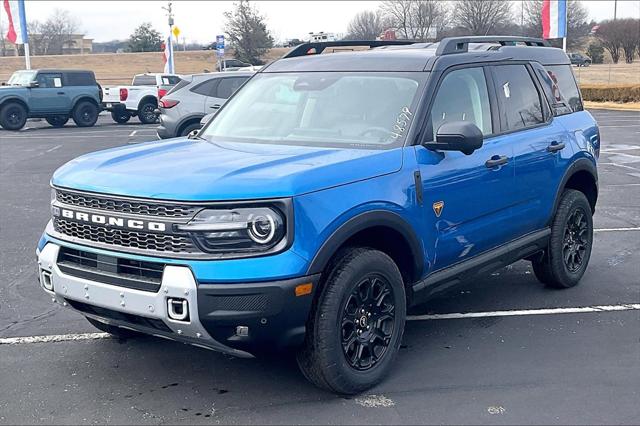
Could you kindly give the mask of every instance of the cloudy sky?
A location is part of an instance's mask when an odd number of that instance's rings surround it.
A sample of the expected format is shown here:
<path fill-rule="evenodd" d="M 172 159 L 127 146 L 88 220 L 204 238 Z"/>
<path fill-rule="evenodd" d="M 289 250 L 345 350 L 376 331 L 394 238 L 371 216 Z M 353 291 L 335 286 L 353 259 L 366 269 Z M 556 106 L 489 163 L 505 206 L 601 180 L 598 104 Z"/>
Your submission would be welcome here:
<path fill-rule="evenodd" d="M 116 39 L 126 39 L 137 25 L 147 21 L 152 23 L 157 30 L 167 29 L 167 19 L 163 7 L 167 2 L 156 1 L 44 1 L 26 0 L 27 20 L 44 20 L 56 8 L 68 10 L 79 22 L 81 30 L 96 41 L 106 41 Z M 266 17 L 268 27 L 278 41 L 290 38 L 301 38 L 310 32 L 322 31 L 340 33 L 345 32 L 349 21 L 357 12 L 368 9 L 375 10 L 381 2 L 375 1 L 258 1 L 254 3 Z M 233 3 L 229 1 L 174 1 L 175 22 L 188 42 L 195 41 L 204 43 L 214 41 L 216 35 L 221 33 L 224 25 L 223 12 L 231 9 Z M 613 17 L 613 0 L 587 0 L 582 2 L 587 8 L 592 19 L 601 20 Z M 633 17 L 640 18 L 640 0 L 618 0 L 618 17 Z"/>

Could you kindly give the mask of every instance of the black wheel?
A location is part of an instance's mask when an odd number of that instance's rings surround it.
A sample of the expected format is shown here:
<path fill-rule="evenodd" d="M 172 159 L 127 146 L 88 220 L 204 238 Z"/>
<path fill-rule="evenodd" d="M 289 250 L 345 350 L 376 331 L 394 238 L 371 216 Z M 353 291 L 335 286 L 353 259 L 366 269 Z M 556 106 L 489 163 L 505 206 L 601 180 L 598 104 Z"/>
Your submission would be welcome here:
<path fill-rule="evenodd" d="M 582 277 L 587 267 L 590 257 L 593 241 L 593 229 L 592 210 L 586 197 L 582 192 L 569 189 L 564 192 L 557 209 L 552 225 L 549 246 L 541 259 L 532 261 L 533 270 L 538 279 L 549 286 L 557 288 L 568 288 L 577 285 Z"/>
<path fill-rule="evenodd" d="M 194 123 L 184 127 L 181 132 L 180 136 L 188 136 L 193 130 L 197 130 L 201 128 L 201 125 L 198 123 Z"/>
<path fill-rule="evenodd" d="M 299 366 L 306 378 L 319 387 L 340 394 L 356 394 L 377 385 L 388 373 L 397 354 L 401 342 L 406 316 L 406 304 L 404 284 L 400 272 L 392 259 L 382 252 L 371 249 L 358 248 L 339 253 L 336 257 L 337 261 L 328 269 L 326 281 L 310 316 L 304 345 L 297 357 Z"/>
<path fill-rule="evenodd" d="M 110 325 L 94 319 L 86 317 L 86 318 L 93 326 L 102 331 L 110 334 L 115 337 L 124 339 L 138 337 L 142 335 L 142 333 Z"/>
<path fill-rule="evenodd" d="M 4 104 L 0 110 L 0 125 L 5 129 L 14 131 L 19 130 L 24 127 L 27 119 L 27 110 L 22 104 L 15 102 L 9 102 Z"/>
<path fill-rule="evenodd" d="M 138 113 L 138 117 L 141 123 L 146 124 L 152 124 L 156 122 L 158 118 L 158 114 L 154 112 L 157 108 L 156 102 L 152 101 L 147 101 L 139 106 Z"/>
<path fill-rule="evenodd" d="M 52 126 L 58 128 L 62 127 L 68 122 L 69 118 L 69 116 L 59 115 L 57 116 L 53 116 L 45 118 L 48 123 Z"/>
<path fill-rule="evenodd" d="M 72 113 L 73 120 L 78 127 L 89 127 L 94 126 L 98 118 L 99 111 L 97 105 L 89 101 L 80 101 L 75 107 Z"/>
<path fill-rule="evenodd" d="M 130 120 L 131 116 L 131 115 L 128 111 L 124 110 L 120 110 L 116 111 L 111 111 L 111 116 L 113 120 L 117 123 L 122 124 L 126 123 Z"/>

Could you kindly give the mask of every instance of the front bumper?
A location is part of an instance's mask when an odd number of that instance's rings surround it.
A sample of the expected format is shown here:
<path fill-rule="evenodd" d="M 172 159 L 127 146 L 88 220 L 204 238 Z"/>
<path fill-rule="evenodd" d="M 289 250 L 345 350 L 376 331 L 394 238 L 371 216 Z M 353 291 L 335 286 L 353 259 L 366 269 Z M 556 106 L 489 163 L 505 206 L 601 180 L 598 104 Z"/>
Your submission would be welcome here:
<path fill-rule="evenodd" d="M 187 266 L 171 265 L 164 266 L 159 292 L 143 291 L 104 283 L 63 273 L 57 264 L 60 245 L 49 242 L 37 253 L 40 284 L 55 302 L 78 311 L 86 316 L 108 324 L 221 352 L 240 357 L 248 357 L 264 350 L 279 350 L 300 345 L 304 340 L 306 320 L 311 309 L 313 292 L 298 297 L 295 292 L 300 284 L 311 283 L 313 291 L 317 286 L 318 276 L 263 283 L 237 284 L 197 284 L 191 269 Z M 169 316 L 168 299 L 178 299 L 187 301 L 188 317 L 185 321 L 172 320 Z M 43 272 L 48 275 L 53 290 L 45 288 L 42 277 Z"/>

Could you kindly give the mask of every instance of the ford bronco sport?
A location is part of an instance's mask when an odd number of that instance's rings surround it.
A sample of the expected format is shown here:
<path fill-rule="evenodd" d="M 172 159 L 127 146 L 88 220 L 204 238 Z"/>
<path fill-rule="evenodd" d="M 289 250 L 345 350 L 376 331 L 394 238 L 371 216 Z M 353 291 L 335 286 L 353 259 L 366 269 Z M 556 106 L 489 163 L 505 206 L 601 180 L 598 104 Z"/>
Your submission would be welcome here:
<path fill-rule="evenodd" d="M 42 69 L 40 70 L 25 70 L 17 71 L 11 76 L 6 85 L 0 87 L 0 126 L 6 130 L 19 130 L 24 127 L 27 118 L 45 118 L 48 123 L 55 127 L 63 127 L 71 117 L 78 127 L 90 127 L 96 123 L 100 110 L 101 90 L 92 71 Z"/>
<path fill-rule="evenodd" d="M 373 42 L 305 43 L 261 70 L 227 102 L 197 136 L 112 149 L 78 157 L 57 170 L 52 179 L 52 218 L 37 247 L 40 284 L 55 302 L 81 312 L 95 327 L 118 336 L 151 334 L 240 356 L 295 348 L 302 373 L 316 385 L 341 394 L 356 394 L 380 382 L 390 369 L 400 347 L 407 308 L 438 292 L 524 258 L 531 262 L 538 280 L 554 288 L 576 286 L 586 270 L 592 248 L 593 214 L 598 193 L 596 164 L 599 153 L 599 130 L 592 116 L 584 110 L 567 54 L 538 39 L 510 37 L 446 38 L 439 43 Z M 320 55 L 326 47 L 357 44 L 371 46 L 371 50 Z"/>

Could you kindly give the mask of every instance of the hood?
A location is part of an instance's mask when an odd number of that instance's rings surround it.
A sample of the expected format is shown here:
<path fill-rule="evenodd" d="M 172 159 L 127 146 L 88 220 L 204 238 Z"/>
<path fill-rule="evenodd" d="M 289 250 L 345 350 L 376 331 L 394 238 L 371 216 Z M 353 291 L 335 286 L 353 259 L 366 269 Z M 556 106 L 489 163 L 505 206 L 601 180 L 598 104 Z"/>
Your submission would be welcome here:
<path fill-rule="evenodd" d="M 380 150 L 346 149 L 239 143 L 213 143 L 180 138 L 111 149 L 85 155 L 71 161 L 56 171 L 52 179 L 53 185 L 73 189 L 126 196 L 189 201 L 217 201 L 286 197 L 298 195 L 391 173 L 399 170 L 402 164 L 402 149 Z"/>

